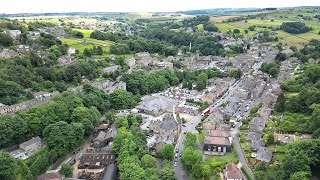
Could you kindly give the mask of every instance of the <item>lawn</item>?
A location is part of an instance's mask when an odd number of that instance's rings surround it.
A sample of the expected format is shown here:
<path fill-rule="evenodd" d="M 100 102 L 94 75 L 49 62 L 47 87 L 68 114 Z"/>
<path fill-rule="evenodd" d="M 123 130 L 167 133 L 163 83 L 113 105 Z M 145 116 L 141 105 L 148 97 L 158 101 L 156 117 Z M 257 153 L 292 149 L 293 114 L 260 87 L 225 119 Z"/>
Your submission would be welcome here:
<path fill-rule="evenodd" d="M 85 38 L 89 38 L 91 33 L 93 32 L 93 30 L 87 29 L 74 29 L 72 30 L 78 31 L 83 33 L 84 37 Z"/>
<path fill-rule="evenodd" d="M 110 45 L 114 42 L 110 41 L 103 41 L 90 38 L 79 39 L 75 38 L 61 38 L 62 43 L 67 44 L 71 47 L 72 47 L 80 51 L 81 54 L 84 50 L 86 48 L 92 49 L 95 46 L 102 46 L 102 48 L 105 53 L 109 53 L 110 47 Z"/>
<path fill-rule="evenodd" d="M 233 163 L 237 164 L 239 160 L 238 159 L 237 154 L 234 148 L 232 148 L 232 152 L 228 154 L 220 156 L 212 156 L 207 159 L 206 159 L 205 163 L 211 164 L 214 163 L 218 162 L 224 164 L 226 164 L 230 162 L 235 162 Z"/>
<path fill-rule="evenodd" d="M 203 30 L 204 28 L 203 29 L 203 24 L 198 24 L 200 25 L 197 25 L 198 30 Z"/>
<path fill-rule="evenodd" d="M 204 137 L 207 133 L 208 135 L 208 132 L 202 132 L 198 135 L 198 139 L 201 145 L 202 144 L 204 143 Z"/>

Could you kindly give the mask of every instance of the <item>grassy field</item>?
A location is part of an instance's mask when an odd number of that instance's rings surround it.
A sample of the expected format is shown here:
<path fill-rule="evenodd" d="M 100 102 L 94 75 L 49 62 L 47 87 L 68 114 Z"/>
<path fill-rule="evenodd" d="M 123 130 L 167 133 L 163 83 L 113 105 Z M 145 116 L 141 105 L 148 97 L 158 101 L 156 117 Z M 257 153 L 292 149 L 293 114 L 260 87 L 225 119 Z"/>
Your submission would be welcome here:
<path fill-rule="evenodd" d="M 87 29 L 73 29 L 73 30 L 81 32 L 84 34 L 84 38 L 89 38 L 91 33 L 93 32 L 93 30 Z"/>
<path fill-rule="evenodd" d="M 110 47 L 110 45 L 114 42 L 110 41 L 103 41 L 90 38 L 79 39 L 75 38 L 62 38 L 59 40 L 61 40 L 63 44 L 67 44 L 71 47 L 75 48 L 75 49 L 79 50 L 80 53 L 82 53 L 86 47 L 87 48 L 91 49 L 95 46 L 102 46 L 104 53 L 109 53 Z"/>

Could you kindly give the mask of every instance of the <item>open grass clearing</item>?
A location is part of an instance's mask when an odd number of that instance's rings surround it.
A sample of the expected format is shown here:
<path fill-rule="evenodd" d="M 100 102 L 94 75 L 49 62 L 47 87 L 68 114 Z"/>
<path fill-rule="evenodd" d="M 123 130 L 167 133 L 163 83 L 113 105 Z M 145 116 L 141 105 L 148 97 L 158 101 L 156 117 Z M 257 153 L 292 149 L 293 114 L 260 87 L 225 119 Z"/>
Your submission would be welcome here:
<path fill-rule="evenodd" d="M 62 43 L 67 44 L 71 47 L 75 48 L 75 49 L 79 50 L 80 53 L 84 53 L 83 52 L 85 48 L 91 49 L 95 46 L 101 46 L 103 50 L 105 53 L 109 53 L 110 47 L 110 45 L 114 42 L 110 41 L 103 41 L 90 38 L 81 39 L 73 38 L 61 38 Z"/>

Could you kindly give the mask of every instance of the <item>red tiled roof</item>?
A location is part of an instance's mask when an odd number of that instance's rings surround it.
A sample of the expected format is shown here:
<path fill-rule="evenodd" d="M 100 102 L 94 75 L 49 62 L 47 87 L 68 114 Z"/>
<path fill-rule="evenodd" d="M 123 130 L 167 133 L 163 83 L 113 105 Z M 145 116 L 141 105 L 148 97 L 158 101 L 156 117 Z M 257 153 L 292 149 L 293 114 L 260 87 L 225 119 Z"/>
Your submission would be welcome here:
<path fill-rule="evenodd" d="M 229 131 L 215 130 L 210 130 L 210 136 L 223 137 L 231 137 L 231 135 Z"/>
<path fill-rule="evenodd" d="M 226 178 L 229 179 L 243 179 L 243 177 L 240 171 L 234 163 L 231 162 L 227 164 L 226 169 Z"/>
<path fill-rule="evenodd" d="M 206 136 L 205 137 L 205 143 L 208 144 L 224 145 L 230 145 L 230 142 L 228 138 L 224 137 L 207 136 Z"/>
<path fill-rule="evenodd" d="M 47 173 L 43 174 L 39 176 L 38 176 L 37 180 L 60 180 L 60 174 L 58 173 Z"/>

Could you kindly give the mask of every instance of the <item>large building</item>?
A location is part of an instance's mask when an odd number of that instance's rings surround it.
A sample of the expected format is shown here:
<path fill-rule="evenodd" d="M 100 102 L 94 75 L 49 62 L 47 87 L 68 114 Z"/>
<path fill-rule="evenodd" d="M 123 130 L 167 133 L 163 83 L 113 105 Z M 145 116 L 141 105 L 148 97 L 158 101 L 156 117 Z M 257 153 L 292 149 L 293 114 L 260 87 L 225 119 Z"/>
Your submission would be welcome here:
<path fill-rule="evenodd" d="M 223 155 L 226 153 L 230 153 L 232 149 L 231 148 L 231 144 L 232 140 L 231 135 L 229 131 L 213 130 L 211 130 L 209 134 L 204 137 L 204 146 L 203 148 L 204 154 L 213 155 Z"/>
<path fill-rule="evenodd" d="M 136 108 L 141 112 L 156 116 L 158 116 L 164 113 L 169 112 L 167 113 L 172 113 L 173 111 L 174 106 L 177 104 L 177 101 L 164 96 L 148 96 L 143 99 L 143 100 Z"/>

